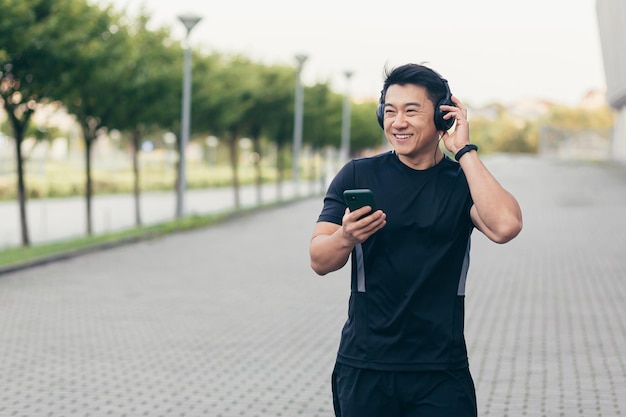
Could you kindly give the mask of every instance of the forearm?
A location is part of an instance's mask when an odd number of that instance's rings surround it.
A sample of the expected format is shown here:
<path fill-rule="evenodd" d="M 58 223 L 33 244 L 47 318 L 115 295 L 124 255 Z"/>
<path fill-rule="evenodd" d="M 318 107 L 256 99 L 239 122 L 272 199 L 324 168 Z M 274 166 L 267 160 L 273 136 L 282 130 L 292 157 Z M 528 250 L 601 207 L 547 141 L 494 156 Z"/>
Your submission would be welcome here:
<path fill-rule="evenodd" d="M 324 275 L 342 268 L 346 263 L 354 246 L 345 240 L 341 235 L 341 229 L 339 229 L 332 234 L 328 235 L 317 235 L 311 240 L 310 247 L 310 260 L 312 269 L 319 275 Z"/>
<path fill-rule="evenodd" d="M 363 242 L 386 225 L 386 214 L 380 210 L 363 217 L 372 208 L 365 206 L 352 212 L 346 211 L 342 221 L 342 225 L 324 221 L 316 223 L 310 244 L 310 263 L 313 270 L 320 275 L 324 275 L 342 268 L 346 263 L 355 245 Z"/>
<path fill-rule="evenodd" d="M 479 158 L 477 152 L 471 151 L 462 156 L 459 161 L 467 179 L 476 212 L 479 218 L 479 229 L 495 242 L 502 243 L 510 241 L 522 230 L 522 216 L 520 207 L 517 201 L 508 191 L 504 189 Z"/>

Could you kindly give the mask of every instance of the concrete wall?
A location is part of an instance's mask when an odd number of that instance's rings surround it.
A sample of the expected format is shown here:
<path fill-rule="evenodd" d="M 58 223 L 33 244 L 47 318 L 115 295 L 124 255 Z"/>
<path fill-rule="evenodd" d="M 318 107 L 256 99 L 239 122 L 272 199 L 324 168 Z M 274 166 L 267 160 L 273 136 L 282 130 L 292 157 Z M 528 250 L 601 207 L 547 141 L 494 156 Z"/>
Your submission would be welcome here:
<path fill-rule="evenodd" d="M 596 0 L 596 7 L 600 39 L 601 43 L 607 88 L 607 101 L 616 111 L 616 120 L 611 143 L 611 158 L 626 162 L 626 0 Z"/>
<path fill-rule="evenodd" d="M 611 143 L 611 158 L 621 161 L 626 162 L 626 106 L 622 106 L 621 108 L 616 110 L 616 115 L 614 128 Z"/>

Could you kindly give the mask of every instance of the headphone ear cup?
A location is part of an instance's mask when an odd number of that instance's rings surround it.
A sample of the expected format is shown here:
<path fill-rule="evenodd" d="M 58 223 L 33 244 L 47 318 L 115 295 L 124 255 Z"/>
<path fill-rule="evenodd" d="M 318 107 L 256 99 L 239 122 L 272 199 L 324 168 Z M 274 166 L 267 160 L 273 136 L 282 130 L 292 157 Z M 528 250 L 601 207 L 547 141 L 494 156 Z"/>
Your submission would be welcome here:
<path fill-rule="evenodd" d="M 447 96 L 439 102 L 435 109 L 434 116 L 434 120 L 437 130 L 442 131 L 446 131 L 450 129 L 453 125 L 456 119 L 452 118 L 447 120 L 443 118 L 449 111 L 441 111 L 440 106 L 444 105 L 451 106 L 455 106 L 451 99 Z"/>
<path fill-rule="evenodd" d="M 377 108 L 376 113 L 377 119 L 379 124 L 382 129 L 384 129 L 384 104 L 382 103 L 380 103 Z"/>
<path fill-rule="evenodd" d="M 444 84 L 446 90 L 446 94 L 444 98 L 440 100 L 435 109 L 434 116 L 434 122 L 437 130 L 442 131 L 448 131 L 453 125 L 456 119 L 452 118 L 447 120 L 443 118 L 448 112 L 440 110 L 440 106 L 444 105 L 449 106 L 455 106 L 451 99 L 452 94 L 451 93 L 447 80 L 439 75 Z"/>

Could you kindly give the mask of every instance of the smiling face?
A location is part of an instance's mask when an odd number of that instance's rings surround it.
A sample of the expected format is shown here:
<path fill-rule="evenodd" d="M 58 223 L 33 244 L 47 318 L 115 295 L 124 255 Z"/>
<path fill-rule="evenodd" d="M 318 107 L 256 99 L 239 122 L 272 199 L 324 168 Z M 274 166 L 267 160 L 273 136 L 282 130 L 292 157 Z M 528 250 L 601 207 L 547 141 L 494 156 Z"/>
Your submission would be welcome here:
<path fill-rule="evenodd" d="M 434 121 L 434 104 L 429 98 L 425 87 L 413 84 L 407 84 L 403 85 L 393 84 L 386 90 L 385 99 L 383 125 L 386 137 L 400 159 L 404 164 L 416 169 L 424 169 L 430 167 L 439 160 L 442 154 L 438 146 L 440 133 L 436 129 Z"/>

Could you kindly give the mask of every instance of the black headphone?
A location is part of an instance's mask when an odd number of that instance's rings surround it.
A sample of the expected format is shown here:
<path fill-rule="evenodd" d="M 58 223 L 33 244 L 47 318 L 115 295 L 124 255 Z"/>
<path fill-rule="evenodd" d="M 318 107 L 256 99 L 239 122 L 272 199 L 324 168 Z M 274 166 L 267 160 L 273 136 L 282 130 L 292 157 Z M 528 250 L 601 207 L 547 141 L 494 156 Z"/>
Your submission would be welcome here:
<path fill-rule="evenodd" d="M 451 99 L 452 95 L 447 80 L 439 76 L 445 87 L 446 93 L 444 98 L 439 101 L 434 110 L 434 122 L 438 131 L 448 131 L 453 125 L 456 119 L 452 118 L 447 120 L 443 118 L 448 112 L 440 110 L 440 106 L 444 105 L 451 106 L 455 106 Z M 376 113 L 379 125 L 384 129 L 384 117 L 385 95 L 385 90 L 382 90 Z"/>

